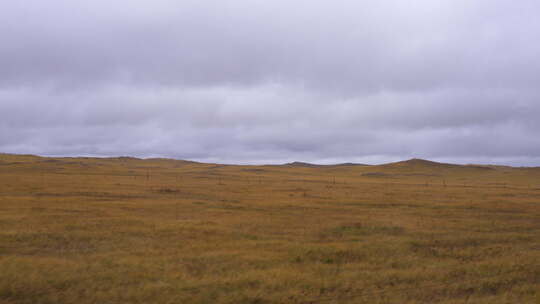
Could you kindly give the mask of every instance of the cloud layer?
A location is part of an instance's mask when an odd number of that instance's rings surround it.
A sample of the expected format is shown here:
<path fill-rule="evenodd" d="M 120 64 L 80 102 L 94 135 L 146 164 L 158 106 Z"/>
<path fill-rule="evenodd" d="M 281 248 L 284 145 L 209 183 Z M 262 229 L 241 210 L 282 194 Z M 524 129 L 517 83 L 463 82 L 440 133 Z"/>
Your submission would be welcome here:
<path fill-rule="evenodd" d="M 351 161 L 375 163 L 414 157 L 456 162 L 499 163 L 518 165 L 540 165 L 540 90 L 539 86 L 540 20 L 536 16 L 540 6 L 536 1 L 468 1 L 462 0 L 405 2 L 401 1 L 240 1 L 94 1 L 31 0 L 0 3 L 0 38 L 0 151 L 52 155 L 111 155 L 161 156 L 208 161 L 243 163 L 275 163 L 297 160 L 327 163 Z"/>

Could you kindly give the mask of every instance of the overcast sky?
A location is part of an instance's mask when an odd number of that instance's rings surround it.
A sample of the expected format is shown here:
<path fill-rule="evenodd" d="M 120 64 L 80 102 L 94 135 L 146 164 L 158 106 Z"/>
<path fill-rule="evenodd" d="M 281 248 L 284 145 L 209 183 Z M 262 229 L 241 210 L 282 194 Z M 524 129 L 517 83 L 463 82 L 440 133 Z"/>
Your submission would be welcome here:
<path fill-rule="evenodd" d="M 151 1 L 133 0 L 23 0 L 0 1 L 0 152 L 64 156 L 108 156 L 167 157 L 226 163 L 280 163 L 296 160 L 320 163 L 354 162 L 379 163 L 416 157 L 459 163 L 487 163 L 540 166 L 540 2 L 536 0 L 505 1 L 487 0 L 348 1 L 286 0 L 155 0 Z"/>

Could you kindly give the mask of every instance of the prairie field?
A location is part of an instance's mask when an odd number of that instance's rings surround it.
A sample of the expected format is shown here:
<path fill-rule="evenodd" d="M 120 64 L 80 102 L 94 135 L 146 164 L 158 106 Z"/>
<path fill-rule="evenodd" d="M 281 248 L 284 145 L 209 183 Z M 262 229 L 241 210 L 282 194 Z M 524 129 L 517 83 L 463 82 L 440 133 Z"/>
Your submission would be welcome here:
<path fill-rule="evenodd" d="M 417 159 L 391 164 L 372 166 L 349 164 L 321 166 L 298 163 L 286 165 L 251 166 L 207 164 L 167 159 L 105 158 L 48 158 L 33 156 L 0 154 L 0 303 L 262 303 L 540 303 L 540 168 L 441 164 Z"/>

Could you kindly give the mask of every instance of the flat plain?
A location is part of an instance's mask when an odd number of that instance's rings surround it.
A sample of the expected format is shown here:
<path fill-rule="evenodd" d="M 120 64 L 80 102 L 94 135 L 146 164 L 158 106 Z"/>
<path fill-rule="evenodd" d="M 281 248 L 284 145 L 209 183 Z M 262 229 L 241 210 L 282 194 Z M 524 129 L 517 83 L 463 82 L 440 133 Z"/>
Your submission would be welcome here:
<path fill-rule="evenodd" d="M 417 159 L 384 165 L 370 166 L 350 164 L 323 166 L 295 163 L 287 165 L 251 166 L 207 164 L 167 159 L 103 158 L 48 158 L 33 156 L 0 154 L 0 303 L 379 303 L 540 303 L 540 168 L 441 164 Z"/>

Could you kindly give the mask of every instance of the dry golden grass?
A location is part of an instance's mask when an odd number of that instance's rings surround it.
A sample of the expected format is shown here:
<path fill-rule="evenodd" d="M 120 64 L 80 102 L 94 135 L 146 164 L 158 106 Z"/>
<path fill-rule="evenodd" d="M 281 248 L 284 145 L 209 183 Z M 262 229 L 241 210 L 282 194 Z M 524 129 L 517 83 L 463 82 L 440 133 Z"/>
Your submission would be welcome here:
<path fill-rule="evenodd" d="M 499 167 L 442 165 L 418 160 L 382 166 L 227 166 L 158 159 L 43 158 L 31 156 L 0 155 L 0 303 L 380 303 L 540 303 L 540 169 Z"/>

